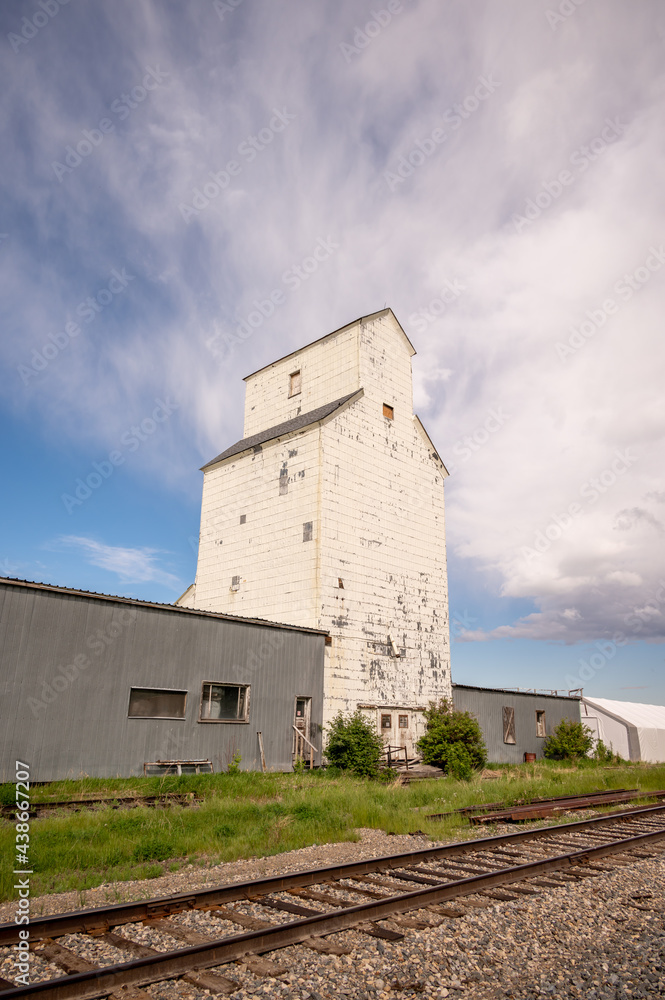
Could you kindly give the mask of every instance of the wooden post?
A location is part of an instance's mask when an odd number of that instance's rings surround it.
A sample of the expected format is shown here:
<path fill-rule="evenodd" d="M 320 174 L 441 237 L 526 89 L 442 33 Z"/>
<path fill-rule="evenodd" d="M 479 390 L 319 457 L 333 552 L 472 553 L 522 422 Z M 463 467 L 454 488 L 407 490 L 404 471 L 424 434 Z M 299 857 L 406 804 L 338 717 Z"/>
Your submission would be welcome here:
<path fill-rule="evenodd" d="M 259 744 L 262 772 L 265 773 L 266 771 L 266 764 L 262 736 L 262 732 L 257 732 L 257 735 Z"/>

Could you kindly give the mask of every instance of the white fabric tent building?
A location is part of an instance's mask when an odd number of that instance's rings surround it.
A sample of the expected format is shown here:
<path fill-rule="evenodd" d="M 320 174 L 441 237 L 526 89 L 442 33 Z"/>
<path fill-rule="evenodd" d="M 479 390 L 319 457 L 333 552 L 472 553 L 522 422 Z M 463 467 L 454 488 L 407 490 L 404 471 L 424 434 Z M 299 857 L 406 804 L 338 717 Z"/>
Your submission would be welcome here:
<path fill-rule="evenodd" d="M 665 762 L 665 706 L 653 705 L 583 697 L 581 705 L 581 721 L 593 731 L 594 735 L 624 759 L 651 762 Z"/>

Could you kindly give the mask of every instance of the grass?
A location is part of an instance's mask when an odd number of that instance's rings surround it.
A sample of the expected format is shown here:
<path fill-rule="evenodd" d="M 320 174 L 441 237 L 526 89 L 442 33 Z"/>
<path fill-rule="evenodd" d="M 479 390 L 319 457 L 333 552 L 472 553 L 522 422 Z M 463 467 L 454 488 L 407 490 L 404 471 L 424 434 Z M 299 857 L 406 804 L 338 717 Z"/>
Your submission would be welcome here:
<path fill-rule="evenodd" d="M 139 807 L 126 810 L 103 806 L 77 812 L 59 812 L 30 822 L 31 893 L 34 897 L 45 892 L 82 891 L 107 882 L 149 878 L 193 864 L 208 865 L 249 857 L 270 855 L 314 844 L 358 840 L 357 828 L 370 827 L 401 835 L 420 830 L 438 839 L 482 836 L 461 817 L 453 816 L 441 821 L 425 820 L 426 815 L 488 801 L 514 802 L 523 798 L 585 793 L 604 788 L 637 787 L 645 791 L 665 788 L 665 765 L 632 764 L 604 769 L 587 761 L 578 765 L 544 762 L 518 766 L 494 765 L 502 777 L 488 782 L 477 776 L 469 783 L 451 779 L 429 780 L 406 786 L 354 779 L 334 771 L 296 774 L 262 774 L 254 772 L 174 777 L 111 779 L 81 779 L 31 788 L 31 801 L 54 801 L 91 796 L 155 795 L 166 792 L 194 793 L 202 804 L 196 808 L 175 805 L 162 809 Z M 0 853 L 5 862 L 0 878 L 0 899 L 15 898 L 9 863 L 14 854 L 14 821 L 0 821 Z M 0 801 L 14 800 L 14 785 L 0 786 Z"/>

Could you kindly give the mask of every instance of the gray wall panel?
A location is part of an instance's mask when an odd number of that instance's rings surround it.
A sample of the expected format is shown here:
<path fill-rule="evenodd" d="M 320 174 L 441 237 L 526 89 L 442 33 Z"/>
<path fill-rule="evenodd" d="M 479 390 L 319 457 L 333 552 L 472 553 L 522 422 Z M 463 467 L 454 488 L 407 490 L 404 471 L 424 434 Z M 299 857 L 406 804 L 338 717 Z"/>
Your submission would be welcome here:
<path fill-rule="evenodd" d="M 525 752 L 536 753 L 538 758 L 542 758 L 545 739 L 536 735 L 536 711 L 545 711 L 546 736 L 550 735 L 563 718 L 580 722 L 580 699 L 472 687 L 453 684 L 453 702 L 456 709 L 469 712 L 477 718 L 482 730 L 488 752 L 488 760 L 499 763 L 522 763 Z M 503 740 L 503 706 L 515 708 L 515 744 L 506 744 Z"/>
<path fill-rule="evenodd" d="M 143 762 L 161 759 L 212 759 L 215 772 L 224 768 L 236 748 L 242 755 L 242 768 L 260 768 L 257 731 L 262 731 L 268 769 L 282 770 L 291 768 L 292 722 L 296 695 L 312 697 L 312 721 L 320 725 L 322 717 L 324 636 L 191 614 L 165 608 L 132 605 L 80 595 L 25 588 L 0 581 L 0 634 L 2 711 L 0 781 L 13 780 L 15 758 L 29 762 L 33 781 L 66 777 L 142 774 Z M 202 682 L 250 684 L 251 689 L 249 723 L 198 723 Z M 180 720 L 127 718 L 130 687 L 187 689 L 186 719 Z"/>

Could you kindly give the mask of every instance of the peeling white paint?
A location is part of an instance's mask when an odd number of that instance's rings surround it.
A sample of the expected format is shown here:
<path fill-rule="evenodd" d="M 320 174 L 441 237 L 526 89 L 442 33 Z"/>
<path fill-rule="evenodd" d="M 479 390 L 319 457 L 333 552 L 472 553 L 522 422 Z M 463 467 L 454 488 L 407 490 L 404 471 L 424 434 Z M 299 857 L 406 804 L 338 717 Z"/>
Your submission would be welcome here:
<path fill-rule="evenodd" d="M 247 378 L 244 433 L 246 437 L 359 390 L 364 391 L 324 421 L 218 463 L 205 471 L 195 597 L 187 591 L 187 600 L 200 608 L 325 629 L 333 636 L 326 651 L 324 725 L 336 712 L 371 705 L 379 726 L 382 706 L 394 716 L 394 727 L 384 733 L 393 745 L 406 745 L 410 751 L 423 728 L 422 708 L 430 701 L 451 695 L 443 482 L 447 472 L 412 407 L 411 345 L 389 309 L 313 343 Z M 301 393 L 289 397 L 290 375 L 301 371 Z M 312 539 L 303 542 L 305 523 L 312 522 Z M 398 715 L 409 715 L 408 728 L 398 729 Z M 383 403 L 393 408 L 394 419 L 383 416 Z M 231 590 L 233 576 L 241 576 L 238 590 Z"/>

